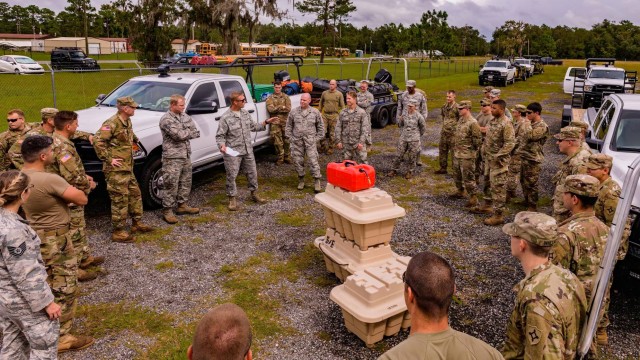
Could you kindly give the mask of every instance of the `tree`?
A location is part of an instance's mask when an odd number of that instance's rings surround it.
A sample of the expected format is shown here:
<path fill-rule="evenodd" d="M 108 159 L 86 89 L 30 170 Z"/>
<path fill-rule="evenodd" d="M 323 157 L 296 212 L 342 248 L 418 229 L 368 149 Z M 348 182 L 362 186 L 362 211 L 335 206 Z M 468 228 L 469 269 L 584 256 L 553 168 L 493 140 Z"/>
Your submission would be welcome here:
<path fill-rule="evenodd" d="M 445 53 L 450 53 L 452 50 L 448 44 L 451 37 L 451 32 L 447 22 L 448 15 L 446 11 L 427 10 L 427 12 L 422 14 L 419 27 L 421 32 L 423 43 L 421 49 L 424 49 L 428 51 L 430 57 L 433 57 L 434 50 L 439 50 Z"/>
<path fill-rule="evenodd" d="M 162 56 L 171 53 L 171 41 L 177 36 L 178 32 L 175 27 L 171 25 L 177 20 L 176 0 L 140 0 L 139 5 L 133 7 L 134 16 L 132 37 L 134 46 L 138 51 L 138 60 L 148 62 L 159 62 Z"/>
<path fill-rule="evenodd" d="M 500 49 L 504 49 L 503 54 L 509 56 L 513 56 L 515 55 L 522 56 L 524 46 L 526 39 L 524 32 L 527 25 L 523 21 L 507 20 L 498 30 L 497 28 L 493 35 L 494 41 L 499 41 L 499 47 L 496 52 L 500 56 Z"/>

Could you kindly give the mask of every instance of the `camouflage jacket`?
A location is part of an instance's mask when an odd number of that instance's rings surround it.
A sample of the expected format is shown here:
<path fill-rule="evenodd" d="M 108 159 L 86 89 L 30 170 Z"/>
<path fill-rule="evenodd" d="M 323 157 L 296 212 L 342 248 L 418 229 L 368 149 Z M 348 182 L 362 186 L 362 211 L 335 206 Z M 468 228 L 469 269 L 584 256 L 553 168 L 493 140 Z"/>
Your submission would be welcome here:
<path fill-rule="evenodd" d="M 593 281 L 594 281 L 604 254 L 609 228 L 602 222 L 596 218 L 593 211 L 577 213 L 558 225 L 558 238 L 549 255 L 550 259 L 553 263 L 568 269 L 578 277 L 583 285 L 588 299 L 590 298 Z"/>
<path fill-rule="evenodd" d="M 31 127 L 26 123 L 25 126 L 22 130 L 7 130 L 1 133 L 0 134 L 0 172 L 5 171 L 10 169 L 12 163 L 11 158 L 9 155 L 9 151 L 18 139 L 29 131 Z"/>
<path fill-rule="evenodd" d="M 319 110 L 324 114 L 332 115 L 336 115 L 345 107 L 345 103 L 343 94 L 337 90 L 333 91 L 329 90 L 325 90 L 321 95 L 319 103 Z"/>
<path fill-rule="evenodd" d="M 594 206 L 595 216 L 608 226 L 611 226 L 621 192 L 621 188 L 616 181 L 609 177 L 608 179 L 601 183 L 597 200 Z"/>
<path fill-rule="evenodd" d="M 479 127 L 483 128 L 484 127 L 488 127 L 489 123 L 493 117 L 491 113 L 487 114 L 483 114 L 481 111 L 476 118 L 476 120 L 478 123 Z M 482 133 L 482 138 L 483 142 L 486 137 L 486 133 Z"/>
<path fill-rule="evenodd" d="M 501 352 L 505 359 L 574 359 L 583 323 L 586 318 L 587 301 L 583 287 L 574 274 L 548 262 L 535 268 L 518 284 L 513 288 L 516 293 L 515 305 L 507 326 L 505 343 Z"/>
<path fill-rule="evenodd" d="M 400 140 L 408 142 L 420 141 L 422 137 L 426 131 L 426 125 L 423 116 L 416 111 L 411 114 L 406 114 L 398 123 L 398 125 L 401 129 Z"/>
<path fill-rule="evenodd" d="M 361 108 L 363 109 L 370 115 L 373 109 L 372 105 L 374 101 L 374 97 L 372 93 L 367 90 L 368 91 L 358 91 L 357 94 L 357 105 Z"/>
<path fill-rule="evenodd" d="M 246 155 L 253 152 L 251 132 L 258 132 L 266 129 L 267 127 L 253 121 L 248 111 L 241 109 L 236 113 L 230 109 L 224 113 L 220 119 L 216 135 L 216 141 L 219 148 L 223 145 L 231 148 L 236 151 L 241 155 Z"/>
<path fill-rule="evenodd" d="M 280 125 L 284 126 L 284 125 L 287 120 L 288 115 L 291 110 L 291 102 L 289 97 L 284 92 L 279 94 L 273 94 L 268 97 L 266 101 L 266 107 L 268 112 L 271 117 L 276 116 L 280 119 Z"/>
<path fill-rule="evenodd" d="M 531 135 L 532 130 L 530 121 L 525 118 L 515 123 L 514 128 L 515 142 L 515 146 L 512 152 L 512 155 L 520 156 L 521 150 L 528 141 Z"/>
<path fill-rule="evenodd" d="M 566 177 L 570 175 L 583 174 L 587 174 L 586 167 L 586 163 L 588 158 L 591 154 L 581 149 L 569 157 L 568 155 L 563 161 L 555 175 L 552 177 L 552 181 L 556 186 L 563 185 Z"/>
<path fill-rule="evenodd" d="M 515 140 L 513 127 L 510 120 L 505 115 L 500 118 L 494 118 L 490 121 L 482 151 L 484 158 L 488 160 L 488 164 L 491 169 L 507 171 L 510 160 L 510 155 L 515 145 Z"/>
<path fill-rule="evenodd" d="M 0 207 L 0 248 L 2 255 L 0 259 L 0 288 L 3 292 L 0 296 L 0 304 L 6 309 L 13 310 L 27 307 L 33 312 L 38 312 L 42 310 L 49 304 L 54 301 L 54 297 L 47 282 L 47 276 L 40 250 L 40 240 L 35 231 L 29 227 L 27 221 L 15 214 Z"/>
<path fill-rule="evenodd" d="M 96 133 L 93 145 L 97 155 L 103 162 L 103 171 L 129 172 L 133 171 L 133 153 L 134 145 L 137 146 L 138 138 L 134 133 L 132 127 L 131 119 L 124 120 L 116 113 L 104 122 L 100 128 Z M 114 168 L 111 164 L 112 159 L 123 159 L 122 166 Z"/>
<path fill-rule="evenodd" d="M 426 98 L 422 93 L 416 90 L 413 95 L 406 91 L 401 94 L 398 99 L 397 112 L 397 121 L 402 116 L 406 115 L 407 111 L 407 106 L 410 100 L 415 100 L 419 103 L 416 107 L 416 111 L 420 113 L 426 121 L 428 116 L 428 112 Z"/>
<path fill-rule="evenodd" d="M 519 151 L 520 157 L 524 160 L 537 163 L 542 163 L 544 159 L 543 147 L 549 136 L 549 130 L 547 125 L 542 119 L 536 123 L 530 123 L 531 129 L 530 135 L 525 143 L 523 143 Z"/>
<path fill-rule="evenodd" d="M 54 159 L 47 171 L 54 173 L 62 177 L 71 185 L 87 194 L 91 191 L 90 184 L 88 179 L 81 159 L 73 142 L 58 133 L 54 132 L 53 137 L 54 141 L 52 146 L 53 158 Z"/>
<path fill-rule="evenodd" d="M 347 108 L 343 109 L 340 113 L 339 119 L 336 125 L 335 132 L 336 144 L 342 143 L 345 146 L 355 147 L 358 143 L 364 145 L 366 140 L 368 120 L 368 115 L 364 110 L 356 106 L 355 110 L 351 110 Z"/>
<path fill-rule="evenodd" d="M 586 142 L 587 141 L 582 141 L 581 145 L 581 149 L 585 150 L 593 154 L 593 150 L 590 147 Z"/>
<path fill-rule="evenodd" d="M 456 126 L 460 117 L 457 103 L 453 102 L 452 104 L 445 103 L 441 108 L 440 120 L 442 123 L 442 133 L 444 134 L 453 135 L 456 130 Z"/>
<path fill-rule="evenodd" d="M 163 139 L 162 146 L 162 158 L 168 158 L 186 159 L 190 158 L 191 150 L 190 140 L 195 139 L 200 137 L 200 133 L 191 117 L 185 113 L 176 114 L 169 111 L 161 117 L 159 124 Z"/>
<path fill-rule="evenodd" d="M 460 117 L 459 121 L 458 121 L 454 136 L 454 157 L 461 159 L 473 159 L 477 157 L 478 151 L 482 144 L 482 134 L 476 119 L 470 115 L 466 117 Z"/>
<path fill-rule="evenodd" d="M 291 141 L 297 141 L 303 139 L 308 139 L 313 141 L 314 143 L 324 138 L 325 132 L 324 123 L 322 119 L 321 114 L 316 108 L 309 106 L 306 110 L 299 107 L 293 109 L 288 116 L 285 129 L 285 137 L 291 139 Z"/>

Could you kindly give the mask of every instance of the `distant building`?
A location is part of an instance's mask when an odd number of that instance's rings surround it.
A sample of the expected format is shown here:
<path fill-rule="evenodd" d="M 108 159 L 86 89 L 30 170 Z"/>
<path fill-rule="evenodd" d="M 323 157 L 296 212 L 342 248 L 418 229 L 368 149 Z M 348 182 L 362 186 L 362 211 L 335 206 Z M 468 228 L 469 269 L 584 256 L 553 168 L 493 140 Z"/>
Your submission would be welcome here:
<path fill-rule="evenodd" d="M 19 49 L 35 51 L 45 51 L 45 39 L 52 37 L 47 34 L 16 34 L 0 33 L 0 48 Z"/>
<path fill-rule="evenodd" d="M 428 51 L 430 50 L 415 50 L 417 51 L 412 51 L 404 55 L 404 57 L 415 58 L 428 58 L 432 54 L 433 57 L 441 57 L 445 55 L 442 51 L 436 50 Z"/>
<path fill-rule="evenodd" d="M 200 41 L 196 40 L 188 40 L 187 45 L 185 50 L 184 46 L 184 42 L 183 39 L 174 39 L 171 44 L 172 50 L 176 53 L 181 53 L 186 51 L 188 52 L 189 51 L 196 52 L 198 47 L 202 44 Z"/>
<path fill-rule="evenodd" d="M 101 37 L 97 38 L 97 39 L 109 42 L 110 44 L 111 53 L 124 53 L 133 51 L 130 43 L 128 38 L 119 38 Z"/>
<path fill-rule="evenodd" d="M 57 47 L 77 47 L 85 50 L 85 37 L 58 37 L 54 38 L 46 39 L 44 45 L 45 51 L 50 52 Z M 111 42 L 92 37 L 88 37 L 89 49 L 89 55 L 108 54 L 112 54 L 111 46 Z"/>

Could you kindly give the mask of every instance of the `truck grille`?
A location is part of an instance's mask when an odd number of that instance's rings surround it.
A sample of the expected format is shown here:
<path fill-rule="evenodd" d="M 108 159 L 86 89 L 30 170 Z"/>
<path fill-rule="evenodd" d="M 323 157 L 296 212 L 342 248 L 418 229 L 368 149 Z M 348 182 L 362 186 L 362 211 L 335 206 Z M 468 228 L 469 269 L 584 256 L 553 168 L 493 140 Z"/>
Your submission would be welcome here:
<path fill-rule="evenodd" d="M 489 75 L 500 76 L 500 72 L 498 71 L 491 70 L 487 70 L 483 72 L 483 75 Z"/>
<path fill-rule="evenodd" d="M 609 92 L 622 93 L 623 91 L 623 86 L 613 85 L 594 85 L 593 90 L 595 92 Z"/>

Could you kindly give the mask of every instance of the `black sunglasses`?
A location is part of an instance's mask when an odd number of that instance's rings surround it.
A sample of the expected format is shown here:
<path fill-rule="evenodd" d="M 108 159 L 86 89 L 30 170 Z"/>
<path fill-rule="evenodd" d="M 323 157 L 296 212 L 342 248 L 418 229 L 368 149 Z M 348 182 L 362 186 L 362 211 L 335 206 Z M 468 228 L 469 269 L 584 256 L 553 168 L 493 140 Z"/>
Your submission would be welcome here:
<path fill-rule="evenodd" d="M 12 123 L 17 121 L 21 118 L 13 119 L 7 118 L 7 122 Z"/>

